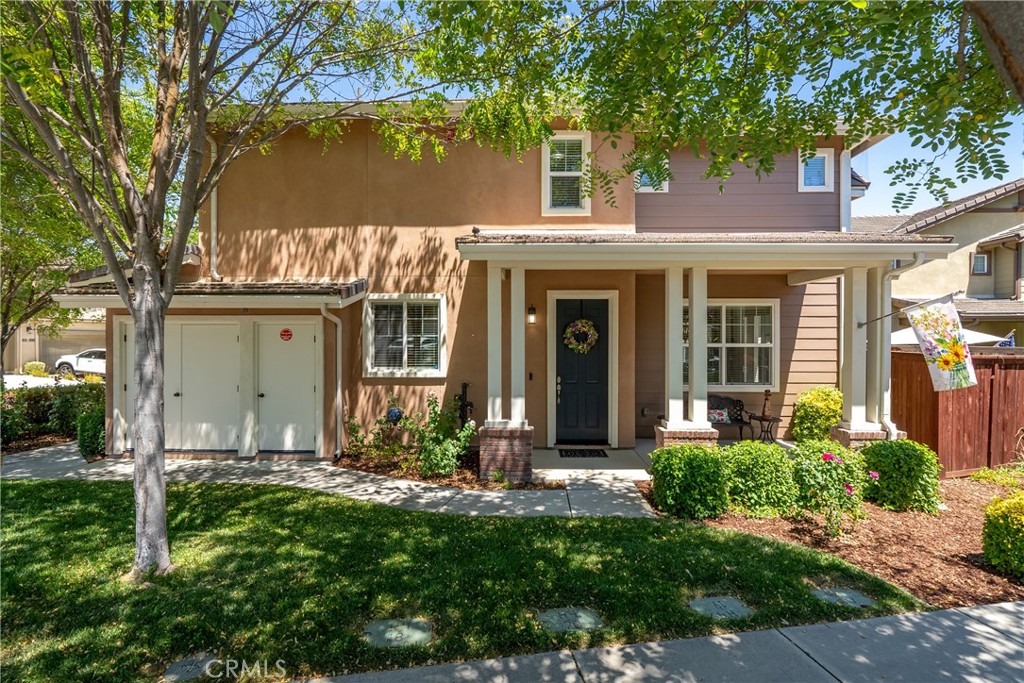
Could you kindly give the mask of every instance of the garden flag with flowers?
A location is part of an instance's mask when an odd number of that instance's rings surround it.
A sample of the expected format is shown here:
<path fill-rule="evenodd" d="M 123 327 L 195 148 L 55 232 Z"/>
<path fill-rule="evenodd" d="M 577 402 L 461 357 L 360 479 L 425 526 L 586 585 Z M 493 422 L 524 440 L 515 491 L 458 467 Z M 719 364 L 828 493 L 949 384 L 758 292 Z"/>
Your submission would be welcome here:
<path fill-rule="evenodd" d="M 947 391 L 975 386 L 977 382 L 969 350 L 964 338 L 963 331 L 958 314 L 952 302 L 952 296 L 907 312 L 908 317 L 920 344 L 928 366 L 935 391 Z"/>

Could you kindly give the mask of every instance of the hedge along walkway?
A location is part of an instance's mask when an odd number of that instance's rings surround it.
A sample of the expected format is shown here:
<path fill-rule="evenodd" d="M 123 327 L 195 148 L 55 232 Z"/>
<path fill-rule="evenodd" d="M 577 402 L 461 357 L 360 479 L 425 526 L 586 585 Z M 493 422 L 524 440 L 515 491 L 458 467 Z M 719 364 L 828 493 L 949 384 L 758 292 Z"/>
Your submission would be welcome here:
<path fill-rule="evenodd" d="M 344 469 L 321 462 L 228 461 L 167 459 L 165 468 L 167 481 L 254 484 L 274 484 L 321 491 L 362 501 L 383 504 L 408 510 L 477 516 L 644 517 L 656 516 L 631 482 L 587 481 L 569 483 L 565 490 L 470 491 Z M 0 468 L 0 477 L 13 479 L 133 480 L 133 460 L 126 458 L 111 458 L 86 464 L 73 443 L 4 456 Z"/>

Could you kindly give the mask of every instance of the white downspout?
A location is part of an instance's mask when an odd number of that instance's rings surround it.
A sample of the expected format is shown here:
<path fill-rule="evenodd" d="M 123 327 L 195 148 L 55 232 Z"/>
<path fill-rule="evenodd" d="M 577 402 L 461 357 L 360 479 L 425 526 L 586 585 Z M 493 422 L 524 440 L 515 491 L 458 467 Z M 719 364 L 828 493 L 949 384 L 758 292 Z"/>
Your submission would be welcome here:
<path fill-rule="evenodd" d="M 839 181 L 840 225 L 840 232 L 852 232 L 852 189 L 851 166 L 851 154 L 850 150 L 845 148 L 840 152 Z"/>
<path fill-rule="evenodd" d="M 337 316 L 329 312 L 326 304 L 321 304 L 321 312 L 323 316 L 334 324 L 336 337 L 335 351 L 336 355 L 335 362 L 336 396 L 335 400 L 336 416 L 336 447 L 335 460 L 339 459 L 343 451 L 343 392 L 342 383 L 343 373 L 342 366 L 343 344 L 342 335 L 343 329 L 342 320 Z"/>
<path fill-rule="evenodd" d="M 888 379 L 882 388 L 882 410 L 881 423 L 888 435 L 889 440 L 897 440 L 898 430 L 891 417 L 891 345 L 892 317 L 889 316 L 880 321 L 884 326 L 882 336 L 884 346 L 881 361 L 882 376 Z M 881 295 L 884 301 L 888 301 L 891 309 L 891 282 L 907 271 L 923 264 L 925 260 L 925 253 L 920 251 L 915 254 L 915 258 L 913 263 L 896 268 L 891 268 L 882 275 L 882 290 Z"/>
<path fill-rule="evenodd" d="M 212 281 L 221 282 L 224 278 L 218 271 L 218 265 L 217 261 L 218 253 L 218 185 L 215 184 L 211 192 L 210 199 L 210 274 Z M 211 151 L 211 159 L 217 158 L 217 142 L 211 137 L 207 137 Z"/>

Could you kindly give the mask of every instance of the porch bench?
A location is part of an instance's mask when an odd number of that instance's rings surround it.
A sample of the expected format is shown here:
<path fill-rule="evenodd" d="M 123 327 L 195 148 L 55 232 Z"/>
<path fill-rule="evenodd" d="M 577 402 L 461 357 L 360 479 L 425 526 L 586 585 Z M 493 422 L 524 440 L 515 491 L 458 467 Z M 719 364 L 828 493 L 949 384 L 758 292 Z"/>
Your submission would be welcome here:
<path fill-rule="evenodd" d="M 745 410 L 743 402 L 738 399 L 726 396 L 714 394 L 708 394 L 708 420 L 714 425 L 734 425 L 738 427 L 740 440 L 743 440 L 744 429 L 750 430 L 750 439 L 753 440 L 753 426 L 750 419 L 751 413 Z"/>
<path fill-rule="evenodd" d="M 714 425 L 736 425 L 739 430 L 740 440 L 743 440 L 744 429 L 750 430 L 750 439 L 753 440 L 753 425 L 750 419 L 751 413 L 744 408 L 744 404 L 741 400 L 726 396 L 713 394 L 708 394 L 707 420 Z M 658 420 L 665 420 L 665 415 L 659 415 Z"/>

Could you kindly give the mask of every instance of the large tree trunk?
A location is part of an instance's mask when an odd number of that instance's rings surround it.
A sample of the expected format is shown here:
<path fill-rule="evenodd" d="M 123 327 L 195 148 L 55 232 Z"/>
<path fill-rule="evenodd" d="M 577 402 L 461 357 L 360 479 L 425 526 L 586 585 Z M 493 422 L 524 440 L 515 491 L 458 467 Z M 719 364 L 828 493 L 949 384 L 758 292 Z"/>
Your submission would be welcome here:
<path fill-rule="evenodd" d="M 136 292 L 132 312 L 135 324 L 135 359 L 134 378 L 136 388 L 134 430 L 134 488 L 136 515 L 136 557 L 129 578 L 138 580 L 148 573 L 165 574 L 175 569 L 170 559 L 166 520 L 164 397 L 165 304 L 158 283 L 145 268 L 135 267 Z"/>

